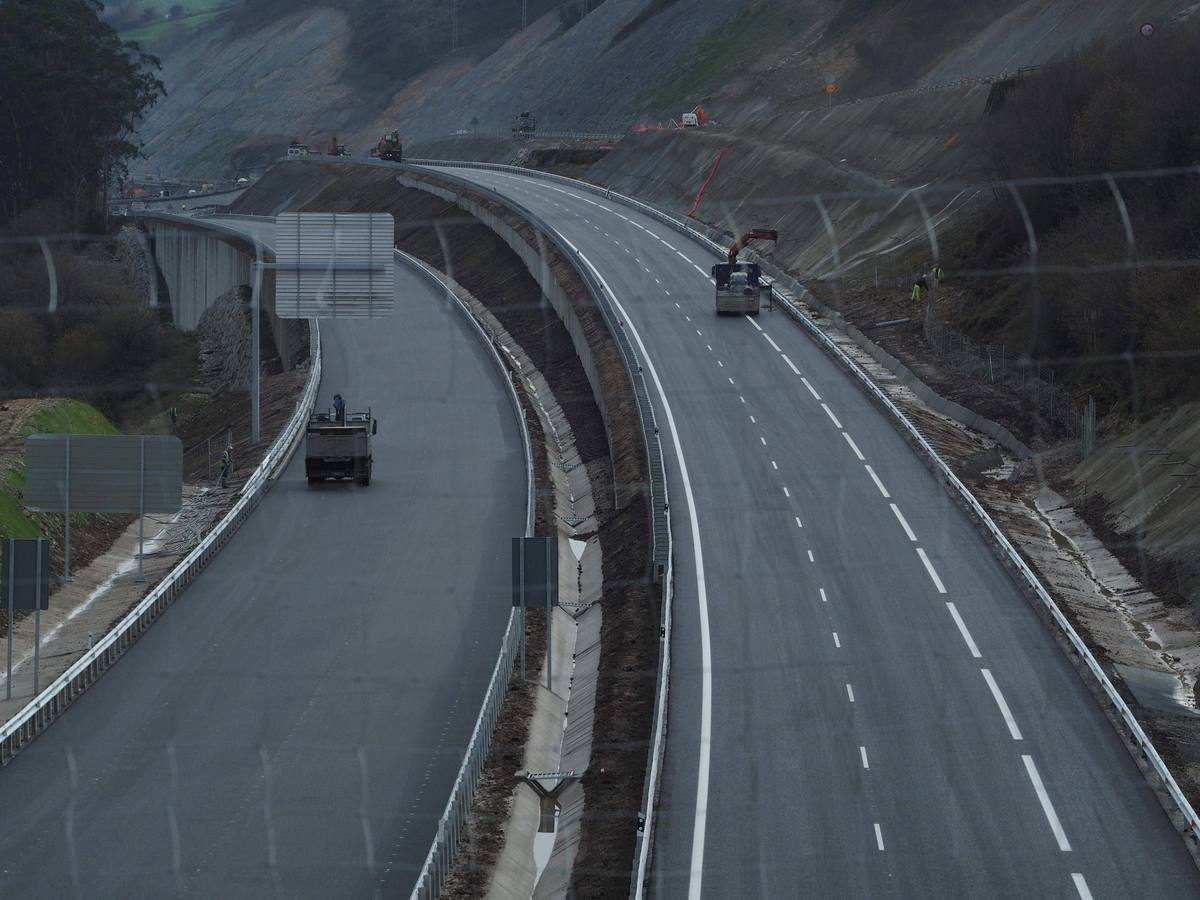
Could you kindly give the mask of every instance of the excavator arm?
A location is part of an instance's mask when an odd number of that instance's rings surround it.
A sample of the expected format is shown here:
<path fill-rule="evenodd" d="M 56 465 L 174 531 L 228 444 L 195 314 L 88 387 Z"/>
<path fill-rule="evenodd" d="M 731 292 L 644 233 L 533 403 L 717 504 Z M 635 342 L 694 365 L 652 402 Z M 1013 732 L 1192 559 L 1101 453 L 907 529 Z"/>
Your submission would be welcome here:
<path fill-rule="evenodd" d="M 728 262 L 731 267 L 736 265 L 738 255 L 748 242 L 755 240 L 765 240 L 775 242 L 779 237 L 776 229 L 752 229 L 741 236 L 730 248 L 728 252 Z"/>

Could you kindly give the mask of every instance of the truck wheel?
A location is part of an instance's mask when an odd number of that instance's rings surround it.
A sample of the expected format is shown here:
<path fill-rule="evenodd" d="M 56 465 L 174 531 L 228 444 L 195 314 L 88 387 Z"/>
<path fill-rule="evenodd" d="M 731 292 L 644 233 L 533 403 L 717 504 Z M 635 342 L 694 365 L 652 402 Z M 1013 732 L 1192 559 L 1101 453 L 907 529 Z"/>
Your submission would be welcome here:
<path fill-rule="evenodd" d="M 311 486 L 316 485 L 321 479 L 316 477 L 310 476 L 307 479 L 308 484 Z"/>

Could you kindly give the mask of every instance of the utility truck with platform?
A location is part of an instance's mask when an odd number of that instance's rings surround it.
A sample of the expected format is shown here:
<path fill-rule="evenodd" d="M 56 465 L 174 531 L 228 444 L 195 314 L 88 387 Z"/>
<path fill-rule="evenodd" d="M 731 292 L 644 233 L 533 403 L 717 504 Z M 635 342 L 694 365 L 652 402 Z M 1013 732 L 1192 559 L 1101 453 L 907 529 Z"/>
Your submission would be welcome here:
<path fill-rule="evenodd" d="M 770 305 L 770 286 L 761 280 L 761 267 L 756 263 L 738 263 L 737 258 L 741 249 L 751 240 L 764 240 L 777 241 L 777 230 L 755 229 L 743 235 L 729 249 L 727 262 L 714 265 L 710 271 L 715 282 L 715 305 L 717 314 L 731 313 L 757 316 L 762 305 Z"/>
<path fill-rule="evenodd" d="M 341 397 L 337 394 L 333 410 L 311 414 L 306 431 L 305 474 L 310 485 L 328 479 L 353 479 L 362 487 L 370 484 L 373 460 L 370 438 L 377 433 L 377 421 L 372 418 L 370 408 L 365 412 L 347 413 Z"/>

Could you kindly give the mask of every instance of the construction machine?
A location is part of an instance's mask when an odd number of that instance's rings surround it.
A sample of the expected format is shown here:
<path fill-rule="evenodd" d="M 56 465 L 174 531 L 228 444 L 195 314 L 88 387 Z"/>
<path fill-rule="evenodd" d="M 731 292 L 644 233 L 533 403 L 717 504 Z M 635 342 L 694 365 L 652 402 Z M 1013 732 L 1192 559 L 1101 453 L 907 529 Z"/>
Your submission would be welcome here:
<path fill-rule="evenodd" d="M 761 280 L 761 267 L 756 263 L 737 263 L 738 255 L 747 243 L 753 240 L 777 241 L 778 235 L 775 229 L 753 229 L 743 235 L 732 244 L 728 252 L 728 262 L 714 265 L 710 271 L 715 282 L 715 307 L 718 315 L 726 313 L 757 315 L 764 301 L 770 302 L 770 286 Z"/>
<path fill-rule="evenodd" d="M 402 138 L 398 130 L 391 130 L 383 135 L 376 146 L 371 149 L 370 153 L 371 157 L 388 161 L 401 162 L 403 155 Z"/>
<path fill-rule="evenodd" d="M 287 159 L 297 159 L 308 156 L 310 152 L 308 145 L 298 140 L 293 140 L 287 150 L 286 155 Z"/>
<path fill-rule="evenodd" d="M 680 123 L 682 128 L 699 127 L 705 125 L 708 121 L 706 113 L 702 105 L 697 105 L 692 111 L 682 114 Z"/>
<path fill-rule="evenodd" d="M 529 140 L 534 138 L 536 134 L 536 119 L 528 110 L 521 113 L 513 119 L 511 126 L 512 140 Z"/>
<path fill-rule="evenodd" d="M 311 414 L 306 431 L 305 474 L 310 485 L 326 479 L 353 479 L 361 486 L 369 485 L 372 473 L 373 459 L 371 448 L 371 437 L 377 433 L 377 421 L 372 418 L 370 408 L 365 412 L 347 413 L 339 395 L 335 407 L 330 411 Z"/>
<path fill-rule="evenodd" d="M 339 144 L 336 135 L 331 138 L 331 140 L 327 151 L 327 155 L 337 157 L 350 157 L 352 154 L 351 150 L 346 144 Z"/>

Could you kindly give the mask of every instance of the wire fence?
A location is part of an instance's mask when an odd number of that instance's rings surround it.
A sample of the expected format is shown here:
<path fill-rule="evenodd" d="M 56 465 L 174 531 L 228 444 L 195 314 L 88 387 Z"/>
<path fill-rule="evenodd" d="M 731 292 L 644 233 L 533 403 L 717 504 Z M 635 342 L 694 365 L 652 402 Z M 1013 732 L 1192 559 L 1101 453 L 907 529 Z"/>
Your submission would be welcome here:
<path fill-rule="evenodd" d="M 1003 344 L 973 342 L 963 331 L 948 324 L 939 317 L 932 302 L 927 301 L 924 308 L 923 333 L 928 345 L 946 368 L 990 383 L 1003 385 L 1024 398 L 1039 417 L 1061 433 L 1080 442 L 1081 457 L 1086 458 L 1094 451 L 1096 440 L 1096 400 L 1089 394 L 1083 399 L 1057 384 L 1054 368 L 1044 369 L 1041 362 L 1015 353 Z"/>

